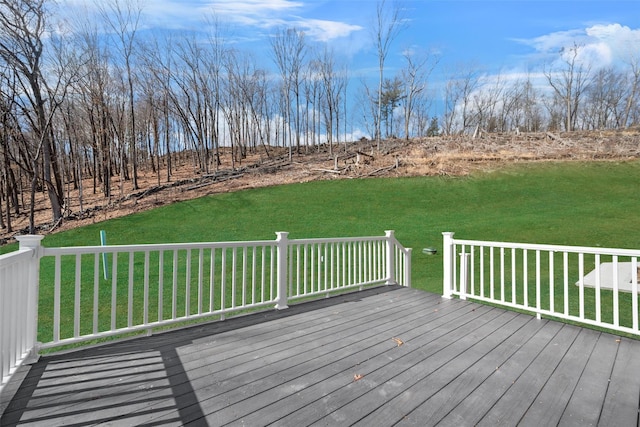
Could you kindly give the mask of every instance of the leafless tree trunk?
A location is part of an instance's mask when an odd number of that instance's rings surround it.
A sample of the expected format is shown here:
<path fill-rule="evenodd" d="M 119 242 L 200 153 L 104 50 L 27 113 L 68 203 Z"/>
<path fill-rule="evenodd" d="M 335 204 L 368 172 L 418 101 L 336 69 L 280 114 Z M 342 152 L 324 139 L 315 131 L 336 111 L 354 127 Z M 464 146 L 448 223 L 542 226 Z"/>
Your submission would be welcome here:
<path fill-rule="evenodd" d="M 469 124 L 479 129 L 484 129 L 489 132 L 495 131 L 497 126 L 496 113 L 497 106 L 504 92 L 504 82 L 499 74 L 491 77 L 491 80 L 480 86 L 471 97 L 472 105 L 471 115 L 474 119 Z"/>
<path fill-rule="evenodd" d="M 579 105 L 583 92 L 588 85 L 590 76 L 590 66 L 579 61 L 578 56 L 581 46 L 574 44 L 571 48 L 563 50 L 561 53 L 564 65 L 561 69 L 555 70 L 545 70 L 544 74 L 548 82 L 556 94 L 564 101 L 565 107 L 565 128 L 568 132 L 574 130 L 577 118 Z"/>
<path fill-rule="evenodd" d="M 635 120 L 630 120 L 632 117 L 633 106 L 638 104 L 638 96 L 640 89 L 640 52 L 628 59 L 628 65 L 630 70 L 630 74 L 629 78 L 630 80 L 628 92 L 626 96 L 626 103 L 621 125 L 624 127 L 628 127 L 635 124 Z"/>
<path fill-rule="evenodd" d="M 100 183 L 103 194 L 109 201 L 112 195 L 111 187 L 113 172 L 112 160 L 115 156 L 113 140 L 113 136 L 116 128 L 112 101 L 112 95 L 115 91 L 112 77 L 109 73 L 109 52 L 107 47 L 100 42 L 100 36 L 98 30 L 90 25 L 78 29 L 78 43 L 77 47 L 86 58 L 82 65 L 84 69 L 80 74 L 80 78 L 76 85 L 75 90 L 84 111 L 80 116 L 85 120 L 86 132 L 89 136 L 92 149 L 93 176 L 93 193 L 97 192 L 97 184 Z"/>
<path fill-rule="evenodd" d="M 132 166 L 132 183 L 134 191 L 139 188 L 138 184 L 137 131 L 136 125 L 134 79 L 133 60 L 135 47 L 135 39 L 139 24 L 140 16 L 142 12 L 142 7 L 138 0 L 109 0 L 107 7 L 101 11 L 106 22 L 112 29 L 118 39 L 119 48 L 124 62 L 126 77 L 126 84 L 128 96 L 128 110 L 127 131 L 125 136 L 128 141 Z"/>
<path fill-rule="evenodd" d="M 524 126 L 524 130 L 529 131 L 539 131 L 542 127 L 542 121 L 543 121 L 539 103 L 539 96 L 538 92 L 534 87 L 530 78 L 527 78 L 522 87 L 522 102 Z"/>
<path fill-rule="evenodd" d="M 333 155 L 333 148 L 334 136 L 339 133 L 339 123 L 337 119 L 340 107 L 340 97 L 344 83 L 344 79 L 340 77 L 338 71 L 336 70 L 335 57 L 332 51 L 325 47 L 319 58 L 313 63 L 320 68 L 318 70 L 321 81 L 322 98 L 324 102 L 322 110 L 324 117 L 326 135 L 329 148 L 330 155 Z"/>
<path fill-rule="evenodd" d="M 413 51 L 407 51 L 403 54 L 406 63 L 405 68 L 401 71 L 401 75 L 404 86 L 404 96 L 402 100 L 404 109 L 404 127 L 405 139 L 408 140 L 410 136 L 410 129 L 412 117 L 416 107 L 420 102 L 419 97 L 422 96 L 427 86 L 427 81 L 433 70 L 439 61 L 439 57 L 427 54 L 420 54 L 416 55 Z"/>
<path fill-rule="evenodd" d="M 612 67 L 598 70 L 593 76 L 591 83 L 585 91 L 584 102 L 580 116 L 584 128 L 589 129 L 598 129 L 617 128 L 622 126 L 624 95 L 627 86 L 627 82 L 623 75 L 619 73 Z"/>
<path fill-rule="evenodd" d="M 290 159 L 292 156 L 292 146 L 291 135 L 292 131 L 291 114 L 292 109 L 294 113 L 294 119 L 296 143 L 296 150 L 300 153 L 300 81 L 302 73 L 303 62 L 306 55 L 306 45 L 303 31 L 293 28 L 278 31 L 271 39 L 271 43 L 273 58 L 282 76 L 282 88 L 284 99 L 282 115 L 287 127 L 289 138 L 289 151 Z M 291 101 L 291 93 L 292 91 L 295 99 L 295 104 L 292 108 Z"/>
<path fill-rule="evenodd" d="M 386 7 L 386 0 L 377 1 L 376 8 L 376 14 L 371 29 L 377 51 L 379 70 L 378 96 L 377 103 L 377 115 L 375 137 L 377 144 L 377 148 L 380 149 L 381 133 L 382 100 L 382 96 L 384 77 L 384 65 L 392 43 L 402 30 L 406 28 L 406 23 L 402 14 L 402 9 L 397 3 L 393 5 L 392 10 L 388 11 Z"/>
<path fill-rule="evenodd" d="M 445 103 L 444 130 L 445 134 L 451 134 L 458 130 L 464 131 L 471 125 L 473 116 L 471 111 L 472 101 L 472 96 L 479 84 L 478 69 L 472 65 L 461 65 L 455 70 L 450 78 L 447 82 L 445 90 Z"/>
<path fill-rule="evenodd" d="M 6 222 L 5 222 L 3 213 L 0 211 L 0 227 L 5 228 L 8 232 L 12 232 L 11 211 L 10 204 L 12 199 L 11 194 L 16 190 L 14 186 L 15 182 L 10 181 L 13 176 L 11 167 L 10 156 L 10 151 L 12 148 L 12 135 L 18 132 L 14 129 L 12 111 L 12 103 L 10 100 L 12 96 L 7 93 L 10 89 L 10 85 L 5 85 L 6 72 L 0 73 L 2 77 L 0 81 L 0 150 L 2 154 L 1 182 L 2 186 L 0 189 L 0 205 L 1 207 L 3 197 L 6 203 Z"/>
<path fill-rule="evenodd" d="M 62 206 L 63 200 L 60 176 L 55 164 L 55 150 L 51 127 L 51 120 L 59 101 L 57 92 L 48 89 L 42 71 L 42 65 L 47 12 L 45 0 L 1 0 L 0 5 L 0 58 L 11 70 L 24 95 L 18 98 L 33 133 L 33 142 L 37 148 L 32 152 L 32 193 L 32 201 L 35 200 L 36 183 L 38 178 L 37 169 L 37 162 L 42 161 L 43 175 L 52 211 L 53 220 L 57 221 L 62 218 Z M 36 232 L 31 212 L 30 232 Z M 32 202 L 31 209 L 35 209 Z"/>
<path fill-rule="evenodd" d="M 361 118 L 358 120 L 370 135 L 375 135 L 378 129 L 377 118 L 378 120 L 377 109 L 378 104 L 377 101 L 377 90 L 369 87 L 366 81 L 361 80 L 361 88 L 356 95 L 357 114 Z"/>

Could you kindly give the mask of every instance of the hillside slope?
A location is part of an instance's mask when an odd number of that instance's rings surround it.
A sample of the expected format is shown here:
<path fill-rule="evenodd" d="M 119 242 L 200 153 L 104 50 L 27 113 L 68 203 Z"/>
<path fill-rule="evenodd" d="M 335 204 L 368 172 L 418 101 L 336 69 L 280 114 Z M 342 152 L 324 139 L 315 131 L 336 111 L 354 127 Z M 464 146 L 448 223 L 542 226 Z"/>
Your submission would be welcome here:
<path fill-rule="evenodd" d="M 36 225 L 40 234 L 46 234 L 126 215 L 166 204 L 213 194 L 250 188 L 326 179 L 351 179 L 355 178 L 444 175 L 458 176 L 515 162 L 635 160 L 640 156 L 640 129 L 620 131 L 553 133 L 499 134 L 483 134 L 475 138 L 467 136 L 423 138 L 409 141 L 399 140 L 387 140 L 382 143 L 379 150 L 374 142 L 366 140 L 344 144 L 334 145 L 331 154 L 328 146 L 303 148 L 289 159 L 288 148 L 271 149 L 269 158 L 263 153 L 251 154 L 232 170 L 229 155 L 222 155 L 223 163 L 217 171 L 206 175 L 196 174 L 187 152 L 173 159 L 175 166 L 170 182 L 166 178 L 166 169 L 157 174 L 142 170 L 138 178 L 139 189 L 133 192 L 131 183 L 114 177 L 113 197 L 109 201 L 100 194 L 93 194 L 92 180 L 83 182 L 82 201 L 80 205 L 79 191 L 66 186 L 65 218 L 57 223 L 52 223 L 46 196 L 40 192 L 36 199 Z M 13 242 L 12 236 L 28 233 L 28 209 L 12 218 L 13 231 L 0 230 L 0 243 Z"/>

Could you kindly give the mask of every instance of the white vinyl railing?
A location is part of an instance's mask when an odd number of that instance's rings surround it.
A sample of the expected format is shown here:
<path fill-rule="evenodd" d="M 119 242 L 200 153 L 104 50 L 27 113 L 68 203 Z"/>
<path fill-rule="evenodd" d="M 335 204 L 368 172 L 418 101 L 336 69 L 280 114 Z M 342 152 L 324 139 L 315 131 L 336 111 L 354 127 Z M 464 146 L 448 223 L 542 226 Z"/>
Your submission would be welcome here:
<path fill-rule="evenodd" d="M 290 300 L 320 294 L 346 287 L 359 287 L 379 283 L 395 283 L 410 287 L 411 250 L 400 246 L 393 236 L 393 232 L 388 231 L 386 237 L 372 237 L 325 239 L 303 239 L 290 241 L 289 286 L 288 295 Z"/>
<path fill-rule="evenodd" d="M 36 345 L 37 336 L 38 282 L 38 249 L 41 236 L 25 236 L 17 238 L 21 244 L 20 250 L 0 256 L 0 390 L 17 368 L 30 358 Z"/>
<path fill-rule="evenodd" d="M 455 295 L 462 299 L 469 298 L 532 312 L 539 317 L 544 315 L 631 334 L 639 335 L 638 286 L 639 278 L 638 261 L 640 250 L 494 242 L 453 239 L 454 233 L 443 233 L 443 296 L 449 298 Z"/>
<path fill-rule="evenodd" d="M 143 331 L 150 333 L 156 328 L 239 311 L 264 307 L 287 308 L 288 302 L 295 299 L 328 296 L 331 292 L 380 284 L 411 286 L 411 250 L 403 247 L 395 238 L 392 230 L 381 237 L 368 237 L 289 240 L 287 232 L 277 232 L 277 240 L 261 241 L 71 247 L 52 248 L 40 246 L 41 236 L 29 236 L 19 251 L 0 257 L 0 329 L 2 386 L 29 352 L 113 336 Z"/>

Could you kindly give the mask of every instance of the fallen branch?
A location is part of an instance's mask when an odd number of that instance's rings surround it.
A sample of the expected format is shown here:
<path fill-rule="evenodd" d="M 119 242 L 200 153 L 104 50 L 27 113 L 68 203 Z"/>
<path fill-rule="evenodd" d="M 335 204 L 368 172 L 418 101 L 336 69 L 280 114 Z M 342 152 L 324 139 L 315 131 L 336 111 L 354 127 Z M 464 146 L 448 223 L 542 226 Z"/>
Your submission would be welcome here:
<path fill-rule="evenodd" d="M 53 225 L 50 229 L 49 232 L 53 232 L 62 222 L 63 221 L 63 217 L 60 217 Z"/>
<path fill-rule="evenodd" d="M 312 169 L 312 171 L 322 172 L 329 173 L 337 174 L 341 174 L 341 170 L 325 169 Z"/>
<path fill-rule="evenodd" d="M 140 199 L 149 195 L 152 194 L 159 192 L 167 188 L 167 186 L 166 185 L 162 185 L 160 186 L 155 186 L 148 189 L 136 195 L 135 198 L 139 200 Z"/>
<path fill-rule="evenodd" d="M 378 174 L 382 172 L 387 172 L 396 169 L 396 165 L 392 165 L 392 166 L 381 168 L 376 170 L 366 175 L 369 176 L 373 176 Z"/>
<path fill-rule="evenodd" d="M 363 152 L 358 150 L 357 152 L 356 150 L 356 154 L 358 154 L 362 156 L 364 156 L 373 160 L 374 160 L 374 156 Z"/>
<path fill-rule="evenodd" d="M 225 181 L 242 177 L 245 175 L 241 173 L 241 174 L 232 175 L 216 179 L 185 188 L 184 191 L 188 191 L 198 189 L 206 186 Z"/>

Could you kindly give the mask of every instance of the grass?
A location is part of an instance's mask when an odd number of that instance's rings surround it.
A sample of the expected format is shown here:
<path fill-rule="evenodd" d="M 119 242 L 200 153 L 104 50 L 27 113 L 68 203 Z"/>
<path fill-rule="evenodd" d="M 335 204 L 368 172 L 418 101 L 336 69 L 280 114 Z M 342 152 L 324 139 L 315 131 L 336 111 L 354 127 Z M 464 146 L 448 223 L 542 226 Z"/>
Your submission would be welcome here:
<path fill-rule="evenodd" d="M 640 248 L 638 213 L 640 208 L 640 161 L 623 162 L 555 163 L 516 164 L 466 177 L 426 177 L 320 181 L 221 194 L 179 203 L 49 236 L 42 243 L 47 246 L 99 245 L 99 230 L 106 230 L 108 244 L 122 244 L 275 239 L 275 231 L 289 231 L 292 238 L 382 235 L 387 229 L 395 229 L 397 238 L 404 246 L 413 248 L 412 277 L 413 287 L 433 292 L 442 291 L 442 231 L 454 231 L 457 238 L 486 240 L 629 248 Z M 434 246 L 439 249 L 436 256 L 422 254 L 422 247 Z"/>
<path fill-rule="evenodd" d="M 382 235 L 386 229 L 396 230 L 396 236 L 404 246 L 414 248 L 413 265 L 413 286 L 433 292 L 441 292 L 441 250 L 435 257 L 422 254 L 421 249 L 428 246 L 442 247 L 442 231 L 455 231 L 458 238 L 570 245 L 640 248 L 640 162 L 631 162 L 549 163 L 512 165 L 492 172 L 478 173 L 469 177 L 429 177 L 320 181 L 221 194 L 179 203 L 46 237 L 42 244 L 50 246 L 99 245 L 99 230 L 106 229 L 108 244 L 118 244 L 275 239 L 275 231 L 289 231 L 292 238 Z"/>

